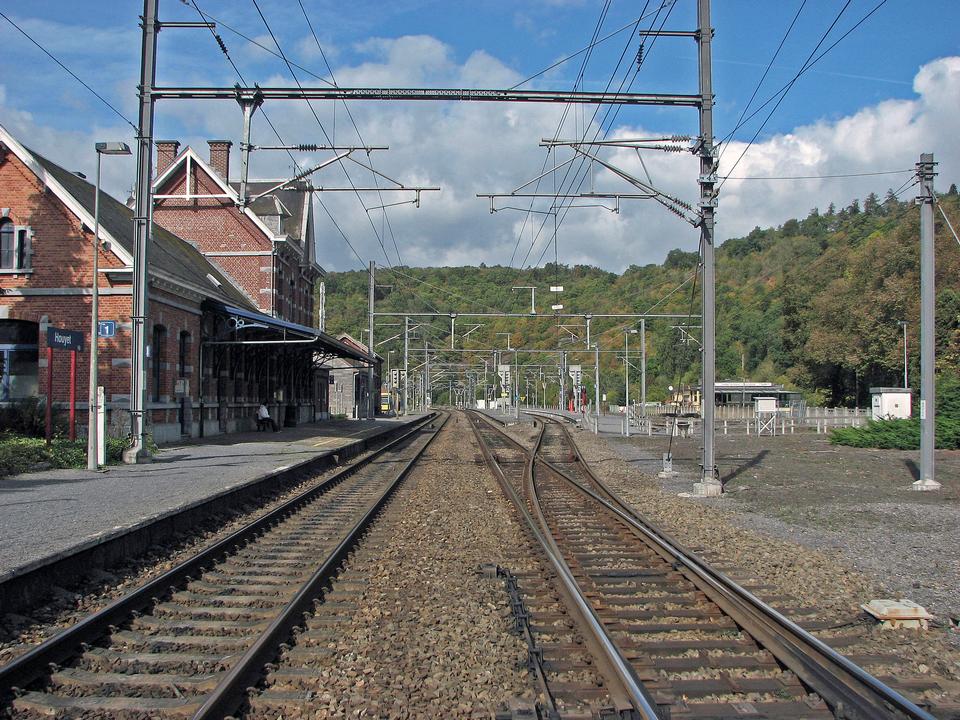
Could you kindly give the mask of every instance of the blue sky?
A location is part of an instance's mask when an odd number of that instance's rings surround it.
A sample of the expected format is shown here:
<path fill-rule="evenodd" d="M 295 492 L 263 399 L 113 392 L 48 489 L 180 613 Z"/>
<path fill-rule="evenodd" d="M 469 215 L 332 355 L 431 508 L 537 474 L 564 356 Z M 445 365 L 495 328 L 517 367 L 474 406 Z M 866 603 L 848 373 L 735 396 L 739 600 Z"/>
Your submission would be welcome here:
<path fill-rule="evenodd" d="M 960 2 L 928 0 L 921 5 L 890 0 L 800 79 L 775 112 L 735 174 L 815 174 L 909 168 L 922 150 L 941 156 L 943 183 L 958 179 L 955 114 L 941 106 L 960 85 L 952 59 L 960 57 Z M 544 151 L 536 143 L 555 130 L 562 108 L 441 104 L 433 107 L 365 102 L 350 105 L 367 143 L 391 145 L 391 151 L 374 155 L 379 168 L 406 182 L 443 185 L 442 194 L 424 197 L 422 209 L 398 208 L 387 215 L 404 263 L 508 263 L 514 246 L 527 247 L 522 214 L 490 213 L 475 193 L 511 189 L 539 173 Z M 505 87 L 521 81 L 588 43 L 604 6 L 598 2 L 548 0 L 524 2 L 302 1 L 340 85 Z M 134 131 L 0 18 L 0 121 L 27 143 L 68 167 L 91 171 L 93 140 L 131 138 Z M 81 16 L 73 2 L 4 3 L 2 10 L 131 119 L 135 119 L 140 2 L 88 2 Z M 803 0 L 717 0 L 714 4 L 714 73 L 717 138 L 727 136 Z M 695 245 L 696 233 L 650 205 L 609 213 L 573 212 L 561 232 L 561 260 L 599 264 L 613 269 L 660 260 L 671 247 Z M 730 183 L 721 197 L 719 231 L 724 238 L 747 231 L 755 224 L 776 224 L 832 199 L 840 205 L 869 192 L 899 186 L 905 176 L 770 187 Z M 163 30 L 158 77 L 160 84 L 232 84 L 238 80 L 207 30 Z M 177 138 L 206 150 L 204 140 L 222 136 L 239 141 L 240 115 L 234 104 L 169 103 L 158 108 L 156 138 Z M 808 0 L 757 98 L 764 99 L 791 79 L 845 3 L 835 0 Z M 692 40 L 662 38 L 645 44 L 647 58 L 633 88 L 637 91 L 695 92 L 696 47 Z M 289 58 L 325 77 L 328 73 L 296 1 L 262 0 L 259 5 Z M 696 113 L 687 109 L 626 108 L 617 117 L 614 132 L 695 133 Z M 293 84 L 282 62 L 221 26 L 218 30 L 248 82 Z M 336 197 L 327 204 L 364 259 L 384 253 L 357 197 Z M 252 1 L 197 0 L 202 10 L 266 45 L 274 47 Z M 584 88 L 602 90 L 625 47 L 629 60 L 636 56 L 637 42 L 624 31 L 597 47 L 585 71 Z M 301 102 L 267 107 L 288 142 L 322 142 L 320 130 Z M 648 160 L 656 182 L 692 200 L 696 191 L 689 163 L 656 156 Z M 571 89 L 582 55 L 523 86 L 532 89 Z M 601 36 L 635 21 L 644 3 L 613 1 L 604 17 Z M 343 268 L 360 264 L 332 226 L 327 226 L 326 267 Z M 316 108 L 327 130 L 344 142 L 357 141 L 342 106 Z M 120 197 L 132 186 L 133 163 L 118 160 L 105 169 L 106 187 Z M 852 0 L 823 47 L 829 45 L 877 4 L 877 0 Z M 667 29 L 693 28 L 694 0 L 679 0 L 668 14 Z M 271 178 L 289 171 L 289 158 L 256 156 L 253 170 Z M 162 19 L 197 20 L 196 11 L 174 0 L 161 1 Z M 728 157 L 734 159 L 759 126 L 755 120 L 734 134 Z M 563 135 L 576 133 L 591 115 L 570 114 Z M 334 171 L 315 181 L 329 186 L 346 179 Z M 260 141 L 272 140 L 260 117 L 254 130 Z M 370 219 L 387 233 L 380 211 L 370 211 Z M 535 257 L 546 242 L 531 235 Z M 619 157 L 623 167 L 639 170 L 632 158 Z M 597 189 L 611 180 L 596 172 Z M 354 182 L 368 182 L 358 170 Z"/>

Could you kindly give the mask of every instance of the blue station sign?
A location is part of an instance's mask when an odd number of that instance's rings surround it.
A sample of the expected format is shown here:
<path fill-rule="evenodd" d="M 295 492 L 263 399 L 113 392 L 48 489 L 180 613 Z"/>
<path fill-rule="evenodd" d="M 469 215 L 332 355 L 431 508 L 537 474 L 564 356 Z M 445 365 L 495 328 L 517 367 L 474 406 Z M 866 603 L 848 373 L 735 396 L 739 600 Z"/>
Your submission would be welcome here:
<path fill-rule="evenodd" d="M 110 320 L 100 320 L 98 323 L 98 336 L 102 338 L 110 338 L 116 336 L 116 321 Z"/>
<path fill-rule="evenodd" d="M 48 327 L 47 332 L 47 343 L 49 347 L 74 351 L 82 351 L 84 343 L 84 333 L 76 331 Z"/>

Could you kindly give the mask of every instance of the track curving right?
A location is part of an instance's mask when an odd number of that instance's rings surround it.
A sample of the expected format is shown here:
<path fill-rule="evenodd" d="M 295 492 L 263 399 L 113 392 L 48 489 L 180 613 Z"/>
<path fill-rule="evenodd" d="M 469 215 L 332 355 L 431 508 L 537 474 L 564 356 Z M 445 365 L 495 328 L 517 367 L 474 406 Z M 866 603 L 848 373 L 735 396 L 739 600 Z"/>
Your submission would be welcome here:
<path fill-rule="evenodd" d="M 614 653 L 629 664 L 630 676 L 640 682 L 648 708 L 634 702 L 636 715 L 646 718 L 835 718 L 932 720 L 933 716 L 867 674 L 692 555 L 643 520 L 600 482 L 581 459 L 566 428 L 550 418 L 538 417 L 541 427 L 532 448 L 523 448 L 482 415 L 472 415 L 480 441 L 527 454 L 522 473 L 518 461 L 501 471 L 517 501 L 557 555 L 554 561 L 570 570 L 582 602 L 590 604 L 583 632 L 596 632 L 599 644 L 610 643 Z M 488 456 L 495 464 L 504 451 L 493 449 Z"/>

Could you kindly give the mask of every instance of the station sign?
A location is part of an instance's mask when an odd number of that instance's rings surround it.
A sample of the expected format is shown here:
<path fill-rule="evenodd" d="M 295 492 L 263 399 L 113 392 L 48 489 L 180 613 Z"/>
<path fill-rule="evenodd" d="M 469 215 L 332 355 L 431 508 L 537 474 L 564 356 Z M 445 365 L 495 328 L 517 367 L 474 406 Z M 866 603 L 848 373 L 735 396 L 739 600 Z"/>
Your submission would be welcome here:
<path fill-rule="evenodd" d="M 56 348 L 74 351 L 82 351 L 84 342 L 84 332 L 67 330 L 53 327 L 48 327 L 47 332 L 47 345 L 52 348 Z"/>
<path fill-rule="evenodd" d="M 116 336 L 116 321 L 110 320 L 102 320 L 98 322 L 98 337 L 105 338 L 110 338 Z"/>

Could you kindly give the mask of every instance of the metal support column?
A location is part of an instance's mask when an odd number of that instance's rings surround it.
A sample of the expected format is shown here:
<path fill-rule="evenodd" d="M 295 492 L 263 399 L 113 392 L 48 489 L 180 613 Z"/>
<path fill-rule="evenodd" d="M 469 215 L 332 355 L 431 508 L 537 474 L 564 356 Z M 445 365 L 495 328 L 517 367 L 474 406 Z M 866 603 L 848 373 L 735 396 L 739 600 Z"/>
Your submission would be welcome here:
<path fill-rule="evenodd" d="M 595 435 L 598 434 L 598 430 L 600 414 L 600 397 L 599 374 L 599 341 L 594 345 L 595 353 Z"/>
<path fill-rule="evenodd" d="M 376 263 L 372 259 L 369 263 L 369 278 L 368 301 L 369 306 L 368 329 L 368 348 L 369 356 L 368 379 L 368 393 L 369 419 L 375 419 L 377 406 L 379 398 L 379 388 L 374 388 L 375 378 L 374 326 L 375 267 Z"/>
<path fill-rule="evenodd" d="M 624 425 L 626 437 L 630 437 L 630 407 L 629 384 L 629 336 L 630 332 L 629 330 L 624 333 L 625 342 L 624 355 L 624 371 L 625 393 L 625 423 Z"/>
<path fill-rule="evenodd" d="M 722 486 L 715 463 L 714 449 L 715 395 L 715 276 L 714 243 L 716 163 L 714 145 L 712 109 L 713 105 L 711 44 L 713 32 L 710 20 L 710 0 L 698 0 L 699 79 L 701 100 L 700 115 L 700 132 L 698 154 L 700 158 L 700 191 L 702 274 L 702 365 L 701 402 L 703 422 L 703 444 L 701 480 L 694 484 L 694 495 L 714 496 L 722 494 Z"/>
<path fill-rule="evenodd" d="M 920 205 L 920 256 L 921 314 L 920 318 L 921 382 L 920 412 L 921 426 L 920 461 L 920 477 L 912 486 L 914 490 L 927 491 L 940 489 L 941 484 L 935 480 L 934 463 L 935 435 L 935 261 L 934 204 L 935 200 L 933 183 L 935 166 L 933 153 L 923 153 L 917 166 L 921 190 L 916 202 Z"/>
<path fill-rule="evenodd" d="M 640 331 L 641 351 L 641 396 L 642 416 L 646 417 L 646 352 L 645 329 L 645 319 L 641 319 Z"/>
<path fill-rule="evenodd" d="M 407 415 L 409 411 L 408 406 L 409 397 L 408 392 L 408 372 L 409 364 L 408 360 L 409 350 L 409 316 L 404 316 L 404 367 L 403 390 L 403 414 Z"/>
<path fill-rule="evenodd" d="M 130 464 L 149 461 L 151 456 L 147 449 L 146 383 L 147 327 L 149 276 L 149 251 L 151 240 L 152 194 L 152 155 L 156 68 L 157 37 L 158 27 L 157 12 L 158 0 L 145 0 L 141 23 L 142 33 L 137 142 L 137 172 L 136 199 L 134 219 L 135 241 L 133 264 L 130 412 L 131 428 L 131 447 L 123 452 L 123 462 Z"/>
<path fill-rule="evenodd" d="M 243 113 L 243 135 L 240 147 L 241 151 L 241 172 L 238 204 L 243 208 L 247 203 L 247 189 L 249 170 L 249 158 L 251 147 L 251 131 L 252 117 L 257 108 L 262 104 L 263 100 L 262 94 L 258 91 L 250 95 L 238 95 L 238 102 L 241 106 Z"/>

